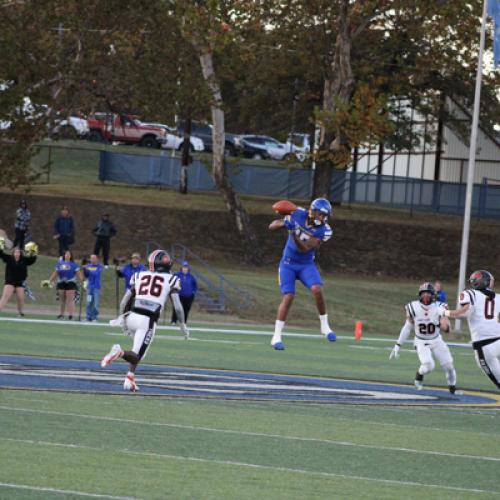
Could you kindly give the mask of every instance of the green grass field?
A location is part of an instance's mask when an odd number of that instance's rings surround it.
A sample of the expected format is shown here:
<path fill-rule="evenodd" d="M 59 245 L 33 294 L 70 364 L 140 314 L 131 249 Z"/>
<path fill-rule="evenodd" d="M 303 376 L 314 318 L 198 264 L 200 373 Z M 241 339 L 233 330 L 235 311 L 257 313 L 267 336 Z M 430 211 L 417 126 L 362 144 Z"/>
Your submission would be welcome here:
<path fill-rule="evenodd" d="M 1 389 L 0 395 L 0 498 L 80 498 L 88 494 L 100 498 L 244 499 L 417 498 L 492 498 L 500 495 L 498 468 L 500 460 L 499 409 L 467 408 L 386 407 L 267 402 L 253 402 L 143 396 L 139 394 L 111 395 Z M 418 361 L 409 343 L 398 361 L 387 359 L 393 343 L 367 338 L 356 344 L 350 337 L 331 344 L 317 337 L 287 338 L 285 352 L 271 350 L 268 336 L 193 331 L 191 340 L 183 341 L 178 332 L 160 330 L 145 362 L 158 365 L 213 368 L 378 381 L 411 384 Z M 99 360 L 115 341 L 129 344 L 131 339 L 111 336 L 109 325 L 42 324 L 5 320 L 0 322 L 1 354 L 13 354 Z M 476 367 L 470 349 L 454 348 L 453 352 L 461 388 L 495 392 L 494 386 Z M 438 368 L 425 379 L 428 385 L 445 386 L 444 374 Z M 231 324 L 211 325 L 216 331 L 231 328 Z M 270 331 L 254 325 L 247 329 Z"/>
<path fill-rule="evenodd" d="M 0 389 L 0 499 L 92 498 L 195 499 L 437 499 L 494 498 L 500 496 L 500 414 L 498 408 L 352 405 L 147 396 L 143 393 L 111 395 L 95 393 L 16 389 Z M 285 332 L 309 332 L 309 337 L 285 337 L 286 350 L 280 353 L 270 348 L 269 342 L 279 296 L 275 268 L 228 267 L 224 262 L 211 263 L 251 293 L 253 300 L 249 310 L 223 317 L 207 314 L 195 306 L 192 315 L 192 340 L 184 341 L 176 330 L 159 330 L 145 363 L 165 367 L 217 369 L 393 383 L 412 386 L 418 359 L 409 343 L 397 361 L 387 359 L 404 320 L 403 304 L 414 298 L 418 282 L 323 273 L 331 324 L 341 337 L 333 345 L 318 337 L 318 319 L 309 293 L 299 288 Z M 26 303 L 27 321 L 14 320 L 12 306 L 0 316 L 0 354 L 99 361 L 115 341 L 129 347 L 131 341 L 104 324 L 33 323 L 29 319 L 56 317 L 55 291 L 38 288 L 54 269 L 55 259 L 41 257 L 28 276 L 38 301 Z M 185 197 L 172 190 L 146 189 L 127 186 L 111 186 L 98 184 L 96 144 L 59 142 L 70 149 L 53 149 L 50 183 L 33 186 L 33 193 L 181 208 L 190 208 L 194 199 L 199 210 L 225 210 L 223 200 L 216 194 L 198 193 Z M 461 218 L 363 207 L 342 207 L 334 210 L 334 218 L 461 228 Z M 475 363 L 470 348 L 452 348 L 460 389 L 500 394 Z M 102 298 L 102 318 L 111 317 L 115 308 L 115 275 L 112 269 L 105 271 Z M 270 200 L 245 197 L 245 206 L 250 213 L 268 213 Z M 440 367 L 425 378 L 426 387 L 447 387 Z M 475 229 L 496 231 L 497 221 L 474 221 Z M 354 321 L 363 320 L 363 341 L 353 341 Z M 34 161 L 40 167 L 47 161 L 45 148 Z M 112 148 L 138 154 L 152 152 L 138 148 Z M 452 298 L 456 292 L 454 283 L 443 284 Z M 467 342 L 467 332 L 447 338 Z M 248 330 L 247 335 L 224 332 L 231 329 Z M 3 375 L 0 361 L 0 388 Z"/>

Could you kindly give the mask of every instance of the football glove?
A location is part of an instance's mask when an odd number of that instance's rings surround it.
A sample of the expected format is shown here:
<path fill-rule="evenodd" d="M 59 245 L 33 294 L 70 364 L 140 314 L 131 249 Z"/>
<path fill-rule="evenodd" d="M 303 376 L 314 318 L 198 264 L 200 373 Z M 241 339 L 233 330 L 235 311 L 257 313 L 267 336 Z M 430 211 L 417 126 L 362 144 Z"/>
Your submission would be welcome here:
<path fill-rule="evenodd" d="M 84 280 L 83 283 L 83 289 L 86 290 L 88 289 L 88 280 Z"/>
<path fill-rule="evenodd" d="M 441 304 L 438 308 L 438 313 L 440 317 L 449 317 L 449 310 L 446 304 Z M 448 315 L 447 313 L 448 311 Z"/>
<path fill-rule="evenodd" d="M 398 344 L 396 344 L 392 350 L 390 354 L 389 359 L 398 358 L 399 358 L 400 354 L 399 353 L 400 349 L 400 345 Z"/>
<path fill-rule="evenodd" d="M 186 340 L 189 339 L 189 331 L 186 324 L 184 323 L 180 323 L 180 329 L 181 331 L 184 335 L 184 337 Z"/>
<path fill-rule="evenodd" d="M 4 237 L 0 237 L 0 250 L 2 250 L 2 252 L 5 248 L 5 243 L 6 245 L 5 239 Z"/>
<path fill-rule="evenodd" d="M 284 218 L 284 226 L 287 230 L 292 231 L 294 231 L 297 227 L 297 223 L 292 219 L 293 218 L 289 215 Z"/>
<path fill-rule="evenodd" d="M 30 241 L 32 242 L 25 243 L 27 244 L 24 247 L 24 251 L 26 255 L 31 257 L 34 256 L 38 255 L 38 245 L 34 242 Z"/>
<path fill-rule="evenodd" d="M 53 288 L 53 283 L 49 280 L 42 280 L 40 284 L 41 287 L 44 288 Z"/>

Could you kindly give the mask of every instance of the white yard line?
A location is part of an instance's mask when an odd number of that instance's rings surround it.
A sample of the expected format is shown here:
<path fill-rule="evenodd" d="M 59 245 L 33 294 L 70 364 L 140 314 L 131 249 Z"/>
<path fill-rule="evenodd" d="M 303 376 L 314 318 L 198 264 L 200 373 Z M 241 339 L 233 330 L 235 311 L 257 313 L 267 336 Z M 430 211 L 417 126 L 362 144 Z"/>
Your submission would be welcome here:
<path fill-rule="evenodd" d="M 500 457 L 491 457 L 426 450 L 421 450 L 409 448 L 381 446 L 355 443 L 353 442 L 314 438 L 263 433 L 225 429 L 221 429 L 191 425 L 144 421 L 138 420 L 94 415 L 90 415 L 15 407 L 5 406 L 1 405 L 0 410 L 15 411 L 42 414 L 73 417 L 94 420 L 99 420 L 144 426 L 163 427 L 206 432 L 237 435 L 242 436 L 275 439 L 289 441 L 320 443 L 329 445 L 370 449 L 426 455 L 451 457 L 452 458 L 486 461 L 500 462 Z M 0 437 L 0 439 L 8 440 L 8 438 Z"/>
<path fill-rule="evenodd" d="M 34 486 L 0 482 L 0 488 L 4 488 L 26 490 L 34 491 L 57 494 L 72 495 L 85 497 L 100 498 L 110 499 L 117 500 L 140 500 L 134 497 L 128 497 L 116 496 L 104 494 L 97 494 L 84 492 L 80 491 L 59 489 L 55 488 L 44 487 L 40 487 Z"/>
<path fill-rule="evenodd" d="M 32 323 L 76 326 L 93 327 L 109 327 L 109 323 L 97 322 L 82 322 L 72 321 L 35 319 L 0 317 L 0 321 L 11 322 Z M 236 329 L 220 328 L 198 327 L 189 327 L 190 332 L 198 332 L 241 335 L 249 335 L 270 337 L 275 333 L 270 330 Z M 284 338 L 290 337 L 301 338 L 319 338 L 324 339 L 324 335 L 299 332 L 285 332 L 283 335 Z M 394 344 L 396 339 L 365 337 L 364 341 L 386 342 Z M 178 327 L 174 326 L 164 326 L 158 325 L 157 330 L 177 331 L 181 335 Z M 464 347 L 471 348 L 470 343 L 464 343 L 448 342 L 448 346 L 453 347 Z M 353 340 L 353 336 L 346 336 L 338 335 L 337 338 L 344 340 Z"/>
<path fill-rule="evenodd" d="M 313 476 L 318 476 L 332 478 L 339 478 L 351 480 L 364 481 L 405 486 L 431 488 L 452 491 L 456 491 L 472 493 L 500 495 L 500 491 L 458 487 L 435 484 L 420 483 L 411 481 L 392 480 L 345 474 L 340 474 L 328 472 L 314 471 L 303 469 L 285 467 L 224 460 L 201 458 L 197 457 L 135 451 L 124 449 L 118 449 L 86 446 L 72 444 L 7 438 L 6 440 L 14 442 L 32 444 L 43 446 L 48 446 L 78 449 L 83 449 L 101 452 L 121 453 L 127 455 L 147 457 L 162 459 L 194 462 L 223 465 L 256 469 L 267 471 L 275 471 Z M 116 497 L 106 497 L 109 498 L 118 498 Z"/>

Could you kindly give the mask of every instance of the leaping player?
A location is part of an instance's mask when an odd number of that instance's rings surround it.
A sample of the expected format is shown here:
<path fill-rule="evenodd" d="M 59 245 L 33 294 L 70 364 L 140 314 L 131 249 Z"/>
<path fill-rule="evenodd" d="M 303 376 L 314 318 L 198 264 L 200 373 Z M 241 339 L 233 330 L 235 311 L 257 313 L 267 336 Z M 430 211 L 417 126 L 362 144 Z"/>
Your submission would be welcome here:
<path fill-rule="evenodd" d="M 168 253 L 163 250 L 156 250 L 148 256 L 148 270 L 133 275 L 130 280 L 131 288 L 127 290 L 120 304 L 120 315 L 117 319 L 109 321 L 112 326 L 121 326 L 126 334 L 133 336 L 133 345 L 132 350 L 124 351 L 119 344 L 113 345 L 109 353 L 102 360 L 100 365 L 104 368 L 120 357 L 129 363 L 129 369 L 124 382 L 124 389 L 136 392 L 138 388 L 135 379 L 135 371 L 139 363 L 144 357 L 153 340 L 157 323 L 166 300 L 170 296 L 180 323 L 180 328 L 186 338 L 190 337 L 185 322 L 183 308 L 178 295 L 180 288 L 180 279 L 170 273 L 172 262 Z"/>
<path fill-rule="evenodd" d="M 271 346 L 277 350 L 283 350 L 282 333 L 286 319 L 295 295 L 295 280 L 300 280 L 303 285 L 310 290 L 315 300 L 319 315 L 321 332 L 331 342 L 336 341 L 336 334 L 330 329 L 323 290 L 323 283 L 315 262 L 316 251 L 322 242 L 328 241 L 332 235 L 332 231 L 327 222 L 332 210 L 330 202 L 324 198 L 318 198 L 313 201 L 308 209 L 298 208 L 291 214 L 282 219 L 274 220 L 268 228 L 272 231 L 285 228 L 289 234 L 279 266 L 279 280 L 282 299 L 278 309 L 274 335 L 271 341 Z"/>

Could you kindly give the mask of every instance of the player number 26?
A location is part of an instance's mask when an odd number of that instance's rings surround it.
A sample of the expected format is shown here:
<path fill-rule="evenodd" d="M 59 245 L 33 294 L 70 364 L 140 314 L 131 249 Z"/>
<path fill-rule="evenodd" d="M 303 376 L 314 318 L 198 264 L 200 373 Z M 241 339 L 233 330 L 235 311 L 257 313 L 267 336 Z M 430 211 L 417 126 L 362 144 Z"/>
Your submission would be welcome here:
<path fill-rule="evenodd" d="M 163 289 L 164 278 L 161 276 L 155 276 L 147 275 L 142 277 L 139 289 L 139 295 L 150 295 L 158 298 L 161 294 Z"/>

